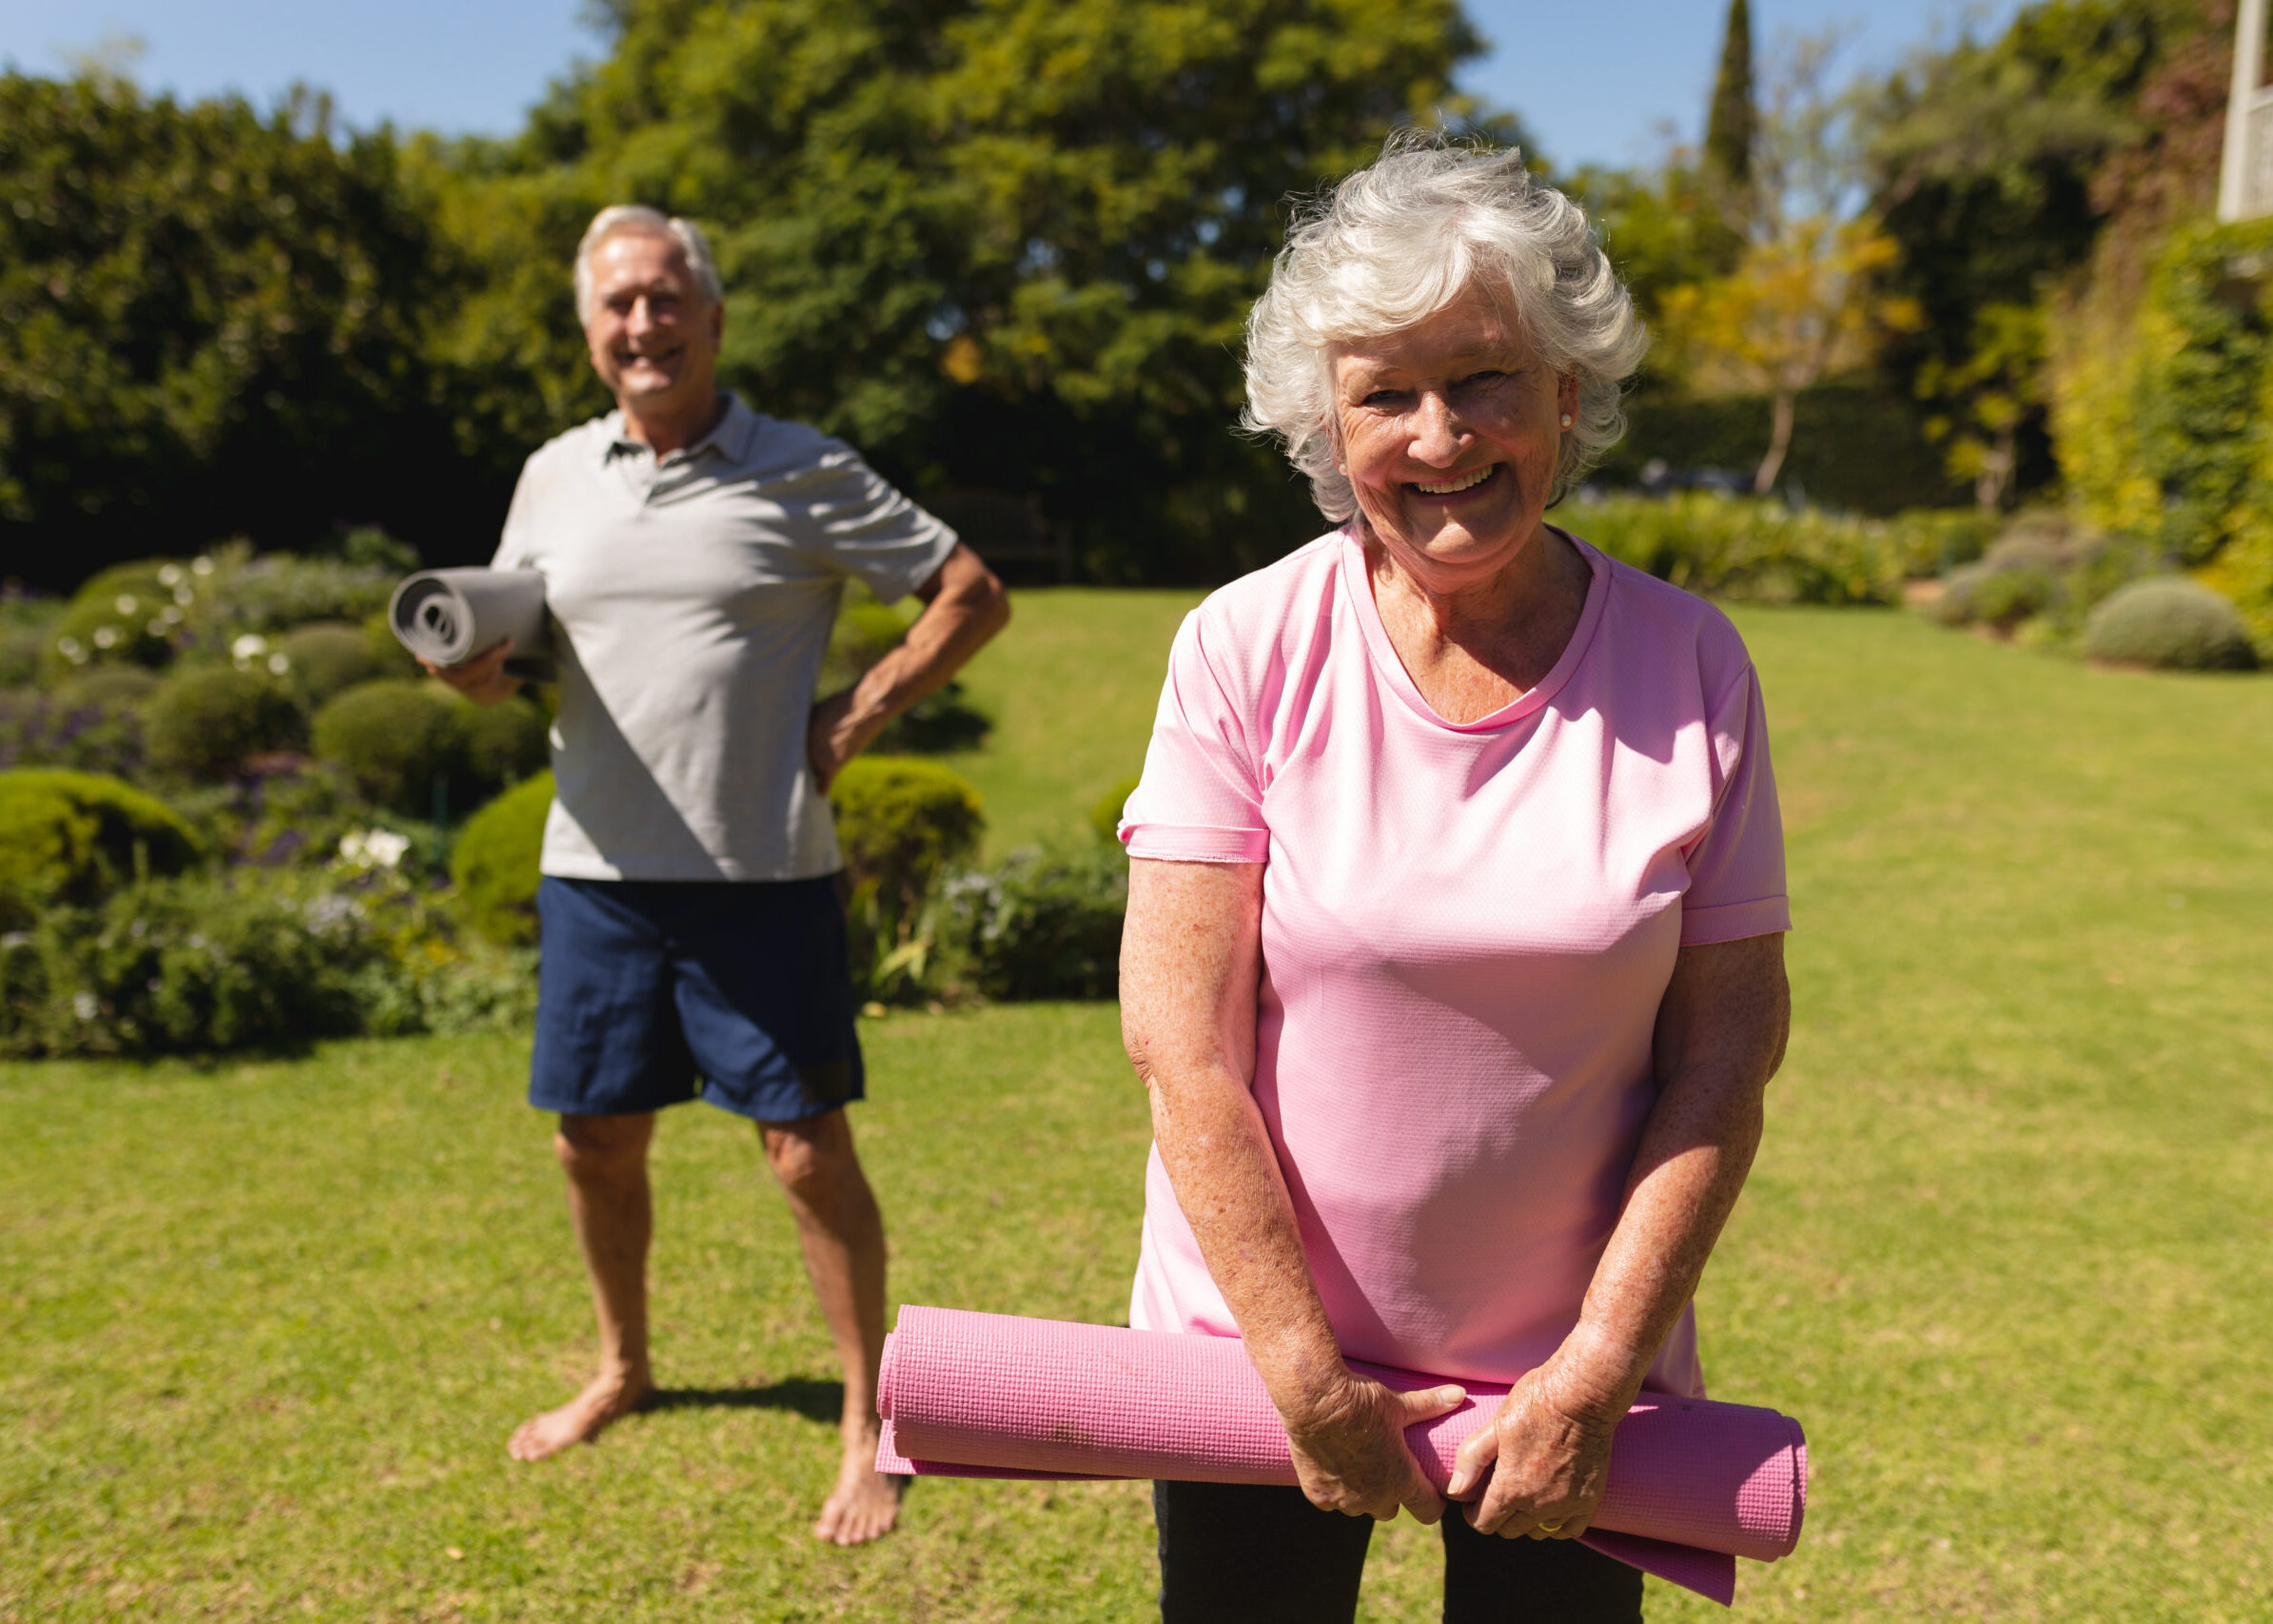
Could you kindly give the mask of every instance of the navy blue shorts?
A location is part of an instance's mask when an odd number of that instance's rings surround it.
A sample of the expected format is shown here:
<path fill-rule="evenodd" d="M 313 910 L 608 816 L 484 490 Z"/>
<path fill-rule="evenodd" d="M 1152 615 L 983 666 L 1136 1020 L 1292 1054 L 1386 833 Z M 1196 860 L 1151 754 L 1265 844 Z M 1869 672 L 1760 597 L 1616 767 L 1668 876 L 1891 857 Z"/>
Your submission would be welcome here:
<path fill-rule="evenodd" d="M 824 1115 L 865 1093 L 842 908 L 833 875 L 782 883 L 595 881 L 546 876 L 539 885 L 540 969 L 529 1103 L 544 1110 L 574 1114 L 618 1115 L 648 1112 L 697 1097 L 757 1122 L 787 1123 Z"/>

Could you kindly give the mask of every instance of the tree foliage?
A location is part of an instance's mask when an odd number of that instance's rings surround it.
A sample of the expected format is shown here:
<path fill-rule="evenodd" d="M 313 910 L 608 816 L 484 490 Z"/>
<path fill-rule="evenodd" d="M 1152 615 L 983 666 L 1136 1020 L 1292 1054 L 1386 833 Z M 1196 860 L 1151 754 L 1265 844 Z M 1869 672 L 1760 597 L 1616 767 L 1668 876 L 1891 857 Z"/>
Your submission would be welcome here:
<path fill-rule="evenodd" d="M 485 276 L 445 339 L 455 362 L 476 376 L 530 366 L 557 421 L 577 411 L 581 362 L 562 269 L 583 221 L 601 203 L 637 199 L 701 220 L 714 235 L 729 302 L 725 375 L 762 410 L 806 419 L 850 438 L 919 491 L 970 488 L 1038 493 L 1051 521 L 1072 525 L 1093 574 L 1208 578 L 1274 555 L 1314 524 L 1299 487 L 1264 450 L 1234 438 L 1239 327 L 1282 237 L 1284 200 L 1367 160 L 1391 127 L 1470 110 L 1449 87 L 1453 67 L 1480 47 L 1451 0 L 615 0 L 609 57 L 558 89 L 512 148 L 431 156 L 488 167 L 454 206 L 452 235 Z M 483 408 L 527 439 L 529 407 L 500 400 Z"/>
<path fill-rule="evenodd" d="M 1733 197 L 1742 197 L 1752 186 L 1754 152 L 1759 130 L 1757 110 L 1754 104 L 1753 39 L 1747 0 L 1731 0 L 1724 30 L 1723 45 L 1706 127 L 1703 152 L 1706 172 Z"/>
<path fill-rule="evenodd" d="M 31 576 L 59 585 L 109 559 L 191 547 L 236 528 L 303 542 L 342 518 L 383 514 L 403 485 L 402 460 L 440 442 L 420 352 L 424 312 L 440 294 L 430 225 L 401 189 L 392 138 L 336 134 L 322 99 L 298 93 L 265 116 L 234 97 L 183 106 L 98 72 L 57 81 L 0 72 L 0 533 Z M 428 492 L 453 488 L 448 466 L 425 470 Z"/>

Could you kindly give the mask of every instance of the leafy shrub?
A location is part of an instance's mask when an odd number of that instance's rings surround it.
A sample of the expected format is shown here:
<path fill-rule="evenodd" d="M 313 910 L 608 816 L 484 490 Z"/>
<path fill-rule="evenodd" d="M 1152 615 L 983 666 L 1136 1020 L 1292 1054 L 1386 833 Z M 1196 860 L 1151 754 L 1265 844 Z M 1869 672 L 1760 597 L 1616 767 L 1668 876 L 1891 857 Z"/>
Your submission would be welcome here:
<path fill-rule="evenodd" d="M 1118 851 L 1080 847 L 1056 853 L 1029 848 L 1013 853 L 993 871 L 954 875 L 943 887 L 940 903 L 941 943 L 974 990 L 1000 1000 L 1110 998 L 1115 995 L 1122 931 L 1127 898 L 1128 866 Z"/>
<path fill-rule="evenodd" d="M 1954 570 L 1946 579 L 1942 596 L 1930 605 L 1934 617 L 1949 625 L 1982 625 L 2007 632 L 2051 608 L 2063 598 L 2061 577 L 2048 570 L 2026 565 L 1996 565 L 1985 560 Z"/>
<path fill-rule="evenodd" d="M 44 910 L 31 929 L 0 944 L 0 1051 L 11 1054 L 146 1054 L 263 1047 L 285 1047 L 363 1029 L 356 980 L 377 960 L 377 949 L 355 904 L 343 898 L 192 876 L 141 882 L 120 890 L 95 909 L 60 908 Z"/>
<path fill-rule="evenodd" d="M 93 666 L 64 680 L 53 691 L 58 705 L 68 709 L 133 707 L 147 699 L 160 686 L 160 677 L 147 668 L 129 665 Z"/>
<path fill-rule="evenodd" d="M 62 904 L 91 904 L 136 873 L 169 874 L 187 867 L 198 856 L 196 842 L 187 825 L 167 805 L 114 778 L 65 771 L 18 769 L 0 773 L 0 920 L 16 925 L 41 910 Z"/>
<path fill-rule="evenodd" d="M 1563 523 L 1609 555 L 1693 593 L 1732 601 L 1844 605 L 1898 603 L 1904 567 L 1899 550 L 1882 522 L 1835 517 L 1815 511 L 1794 513 L 1780 502 L 1691 490 L 1664 498 L 1624 497 L 1592 499 L 1575 505 Z"/>
<path fill-rule="evenodd" d="M 849 949 L 855 987 L 863 998 L 894 999 L 913 996 L 926 986 L 934 943 L 926 928 L 928 908 L 944 869 L 974 847 L 984 822 L 977 794 L 967 782 L 942 766 L 906 757 L 864 756 L 849 764 L 831 790 L 839 843 L 847 863 Z"/>
<path fill-rule="evenodd" d="M 445 785 L 463 773 L 464 742 L 461 713 L 465 703 L 435 683 L 384 679 L 360 684 L 334 698 L 316 714 L 313 733 L 316 755 L 342 768 L 374 803 L 416 816 L 431 808 L 437 778 Z"/>
<path fill-rule="evenodd" d="M 554 778 L 544 771 L 496 798 L 470 818 L 460 832 L 450 862 L 459 908 L 469 925 L 485 939 L 502 945 L 532 946 L 538 939 L 537 893 L 543 830 L 554 795 Z"/>
<path fill-rule="evenodd" d="M 350 687 L 387 675 L 386 668 L 376 655 L 361 625 L 333 621 L 317 621 L 296 628 L 281 638 L 278 647 L 288 663 L 290 675 L 304 703 L 313 710 Z"/>
<path fill-rule="evenodd" d="M 66 692 L 54 694 L 25 688 L 0 691 L 0 768 L 46 766 L 132 778 L 139 774 L 146 759 L 143 708 L 135 701 L 74 703 Z"/>
<path fill-rule="evenodd" d="M 29 686 L 36 682 L 53 636 L 45 624 L 0 624 L 0 688 Z"/>
<path fill-rule="evenodd" d="M 367 650 L 378 664 L 378 675 L 406 680 L 418 680 L 426 676 L 424 670 L 395 635 L 388 613 L 382 608 L 363 619 L 362 627 Z"/>
<path fill-rule="evenodd" d="M 167 561 L 155 559 L 111 566 L 87 580 L 46 630 L 46 663 L 49 675 L 58 678 L 89 665 L 118 663 L 161 667 L 173 658 L 178 638 L 186 642 L 186 610 L 176 597 L 190 589 L 173 581 L 185 572 Z"/>
<path fill-rule="evenodd" d="M 385 607 L 401 572 L 382 565 L 332 558 L 276 554 L 248 558 L 229 569 L 220 589 L 235 625 L 256 632 L 281 631 L 317 621 L 360 621 Z"/>
<path fill-rule="evenodd" d="M 2109 596 L 2091 612 L 2084 630 L 2083 652 L 2094 659 L 2165 669 L 2206 671 L 2254 669 L 2257 661 L 2246 625 L 2232 605 L 2213 590 L 2181 577 L 2161 577 L 2135 581 Z"/>
<path fill-rule="evenodd" d="M 839 843 L 857 895 L 868 889 L 888 920 L 902 928 L 911 928 L 947 865 L 973 849 L 985 824 L 978 795 L 968 782 L 943 766 L 904 757 L 864 756 L 849 763 L 831 790 Z"/>
<path fill-rule="evenodd" d="M 543 712 L 528 698 L 517 697 L 493 706 L 478 706 L 461 700 L 459 717 L 464 768 L 478 790 L 484 792 L 519 783 L 544 769 L 549 762 L 549 727 Z"/>
<path fill-rule="evenodd" d="M 177 670 L 152 694 L 144 713 L 149 761 L 160 770 L 200 779 L 214 779 L 240 769 L 249 758 L 265 753 L 295 748 L 306 739 L 306 718 L 284 684 L 264 670 L 242 671 L 227 665 L 199 665 Z"/>
<path fill-rule="evenodd" d="M 1121 782 L 1095 802 L 1089 813 L 1090 826 L 1101 843 L 1119 851 L 1119 824 L 1129 797 L 1135 791 L 1140 781 L 1139 777 L 1131 776 Z"/>
<path fill-rule="evenodd" d="M 1944 577 L 1953 570 L 1979 559 L 1998 535 L 2002 520 L 1999 516 L 1976 509 L 1912 509 L 1885 519 L 1886 532 L 1906 579 L 1919 580 Z"/>

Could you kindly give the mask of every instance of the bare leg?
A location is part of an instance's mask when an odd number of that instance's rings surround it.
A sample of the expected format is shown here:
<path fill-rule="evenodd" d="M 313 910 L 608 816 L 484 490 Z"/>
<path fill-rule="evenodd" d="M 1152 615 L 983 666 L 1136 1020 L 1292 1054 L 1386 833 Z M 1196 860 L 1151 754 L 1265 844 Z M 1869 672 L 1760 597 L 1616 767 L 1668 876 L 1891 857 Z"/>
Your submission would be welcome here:
<path fill-rule="evenodd" d="M 808 1271 L 845 1375 L 839 1477 L 813 1528 L 816 1536 L 844 1546 L 879 1538 L 896 1525 L 902 1481 L 873 1469 L 880 1430 L 876 1410 L 876 1386 L 884 1336 L 885 1247 L 881 1215 L 857 1160 L 849 1122 L 841 1109 L 805 1122 L 760 1125 L 764 1148 L 798 1224 Z"/>
<path fill-rule="evenodd" d="M 578 1442 L 588 1442 L 614 1420 L 637 1408 L 654 1392 L 649 1357 L 644 1266 L 652 1227 L 652 1203 L 645 1161 L 656 1120 L 652 1113 L 623 1116 L 561 1116 L 555 1150 L 565 1171 L 572 1222 L 590 1276 L 600 1340 L 599 1371 L 590 1384 L 567 1404 L 526 1420 L 510 1438 L 508 1454 L 525 1462 L 541 1459 Z"/>

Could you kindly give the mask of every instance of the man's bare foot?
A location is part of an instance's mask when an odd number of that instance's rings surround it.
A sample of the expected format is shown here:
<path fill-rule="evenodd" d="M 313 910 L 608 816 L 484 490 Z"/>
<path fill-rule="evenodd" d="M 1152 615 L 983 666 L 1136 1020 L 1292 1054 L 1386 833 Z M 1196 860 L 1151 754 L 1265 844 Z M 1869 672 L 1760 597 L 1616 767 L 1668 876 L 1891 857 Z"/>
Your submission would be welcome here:
<path fill-rule="evenodd" d="M 882 1537 L 896 1526 L 906 1478 L 878 1473 L 874 1468 L 878 1435 L 872 1430 L 847 1441 L 836 1486 L 824 1504 L 813 1529 L 816 1537 L 842 1546 L 857 1545 Z"/>
<path fill-rule="evenodd" d="M 643 1375 L 601 1375 L 566 1405 L 530 1419 L 517 1429 L 507 1444 L 510 1457 L 522 1461 L 539 1461 L 578 1442 L 590 1442 L 612 1422 L 640 1407 L 655 1392 L 652 1380 Z"/>

